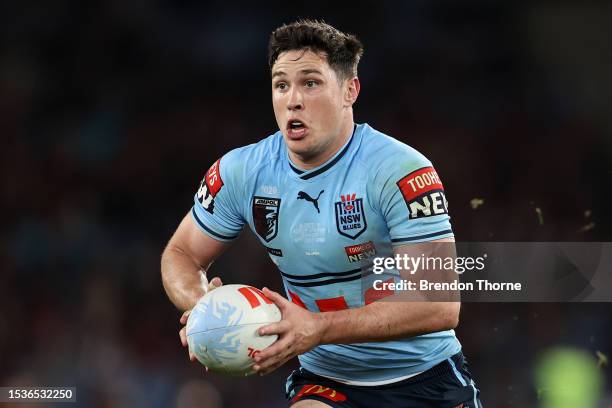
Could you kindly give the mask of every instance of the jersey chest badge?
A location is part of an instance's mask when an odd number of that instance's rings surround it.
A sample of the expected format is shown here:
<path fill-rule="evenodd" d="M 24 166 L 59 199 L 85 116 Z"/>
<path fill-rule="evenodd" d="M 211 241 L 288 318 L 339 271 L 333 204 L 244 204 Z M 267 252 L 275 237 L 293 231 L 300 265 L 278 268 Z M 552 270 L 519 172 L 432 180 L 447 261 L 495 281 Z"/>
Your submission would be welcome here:
<path fill-rule="evenodd" d="M 342 235 L 352 239 L 355 239 L 363 233 L 367 229 L 367 225 L 363 203 L 363 198 L 356 198 L 356 194 L 351 194 L 341 195 L 341 201 L 335 203 L 335 208 L 336 224 L 338 232 Z"/>
<path fill-rule="evenodd" d="M 252 206 L 253 218 L 257 234 L 263 239 L 268 242 L 277 236 L 278 230 L 279 212 L 281 200 L 276 198 L 270 198 L 254 196 Z"/>

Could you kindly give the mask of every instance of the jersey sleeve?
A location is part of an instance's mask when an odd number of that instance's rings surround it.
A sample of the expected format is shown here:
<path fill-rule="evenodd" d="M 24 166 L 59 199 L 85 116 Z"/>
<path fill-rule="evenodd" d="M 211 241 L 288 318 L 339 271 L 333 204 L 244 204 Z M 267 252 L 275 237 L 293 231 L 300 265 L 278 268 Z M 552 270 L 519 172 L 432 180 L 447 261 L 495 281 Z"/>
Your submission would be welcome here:
<path fill-rule="evenodd" d="M 393 246 L 411 243 L 424 242 L 453 236 L 448 207 L 443 185 L 439 176 L 430 161 L 413 149 L 407 149 L 395 154 L 380 167 L 375 180 L 379 195 L 379 207 L 387 224 Z"/>
<path fill-rule="evenodd" d="M 194 203 L 191 213 L 194 220 L 202 232 L 217 240 L 228 242 L 238 237 L 245 223 L 242 213 L 239 199 L 242 189 L 240 179 L 240 162 L 234 153 L 230 152 L 215 162 L 205 174 L 197 192 L 194 197 Z"/>

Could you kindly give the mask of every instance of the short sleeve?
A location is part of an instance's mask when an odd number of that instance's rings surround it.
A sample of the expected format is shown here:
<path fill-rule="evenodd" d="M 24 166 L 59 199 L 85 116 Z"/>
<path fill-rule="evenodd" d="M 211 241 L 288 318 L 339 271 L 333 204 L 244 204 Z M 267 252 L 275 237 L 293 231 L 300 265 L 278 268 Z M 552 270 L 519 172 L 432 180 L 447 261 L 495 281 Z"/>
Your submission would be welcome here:
<path fill-rule="evenodd" d="M 411 243 L 424 242 L 453 236 L 448 209 L 448 204 L 441 179 L 431 163 L 419 153 L 411 149 L 395 155 L 394 159 L 387 161 L 386 165 L 380 167 L 376 177 L 376 184 L 379 189 L 379 207 L 387 224 L 393 246 Z"/>
<path fill-rule="evenodd" d="M 231 152 L 214 163 L 206 173 L 194 198 L 194 205 L 191 212 L 194 220 L 200 229 L 206 234 L 215 239 L 222 241 L 231 241 L 239 235 L 245 223 L 239 200 L 241 190 L 239 171 L 236 161 Z"/>

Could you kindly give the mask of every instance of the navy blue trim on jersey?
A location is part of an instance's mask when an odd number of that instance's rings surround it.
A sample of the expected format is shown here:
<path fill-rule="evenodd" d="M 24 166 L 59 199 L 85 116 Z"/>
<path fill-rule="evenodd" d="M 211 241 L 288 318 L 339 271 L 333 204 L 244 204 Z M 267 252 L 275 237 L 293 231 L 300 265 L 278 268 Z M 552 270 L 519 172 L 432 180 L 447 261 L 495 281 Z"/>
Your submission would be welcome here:
<path fill-rule="evenodd" d="M 328 170 L 332 167 L 345 155 L 349 148 L 353 139 L 353 135 L 348 143 L 342 151 L 331 161 L 326 165 L 310 173 L 300 176 L 300 179 L 307 180 L 320 174 Z"/>
<path fill-rule="evenodd" d="M 194 217 L 194 218 L 201 227 L 209 233 L 214 236 L 218 238 L 228 240 L 232 240 L 238 237 L 238 235 L 234 236 L 226 236 L 218 233 L 214 231 L 205 225 L 199 218 L 195 210 L 195 208 L 192 208 L 192 213 Z"/>
<path fill-rule="evenodd" d="M 445 230 L 437 232 L 412 237 L 400 238 L 391 239 L 392 242 L 407 242 L 430 238 L 450 233 L 454 232 L 450 229 Z"/>
<path fill-rule="evenodd" d="M 361 279 L 361 272 L 354 276 L 350 276 L 346 278 L 330 279 L 322 281 L 306 282 L 299 282 L 287 280 L 287 284 L 288 283 L 294 286 L 301 287 L 307 287 L 322 286 L 335 283 L 346 282 Z"/>
<path fill-rule="evenodd" d="M 280 270 L 281 275 L 287 278 L 299 280 L 306 280 L 315 279 L 323 277 L 334 277 L 350 275 L 354 274 L 358 272 L 361 272 L 361 268 L 355 269 L 343 272 L 327 272 L 309 275 L 294 275 L 285 273 Z"/>
<path fill-rule="evenodd" d="M 289 159 L 289 165 L 292 170 L 298 174 L 299 174 L 301 179 L 307 180 L 316 176 L 328 170 L 332 167 L 345 155 L 353 141 L 357 125 L 355 124 L 350 138 L 347 144 L 337 156 L 332 160 L 328 163 L 322 167 L 304 175 L 305 171 L 300 170 L 293 166 Z"/>
<path fill-rule="evenodd" d="M 305 172 L 301 170 L 292 165 L 290 161 L 289 164 L 289 165 L 292 170 L 296 173 L 300 175 L 304 173 Z"/>

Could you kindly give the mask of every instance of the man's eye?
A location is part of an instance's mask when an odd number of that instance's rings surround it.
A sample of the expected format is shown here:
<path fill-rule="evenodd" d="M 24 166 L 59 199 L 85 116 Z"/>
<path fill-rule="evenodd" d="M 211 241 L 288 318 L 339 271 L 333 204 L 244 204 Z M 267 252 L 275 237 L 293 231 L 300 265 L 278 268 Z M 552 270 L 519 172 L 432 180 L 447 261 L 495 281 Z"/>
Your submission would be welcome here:
<path fill-rule="evenodd" d="M 276 88 L 280 90 L 285 90 L 287 87 L 286 83 L 282 82 L 276 84 Z"/>
<path fill-rule="evenodd" d="M 306 81 L 306 87 L 311 88 L 316 86 L 317 84 L 317 82 L 313 80 L 310 80 Z"/>

